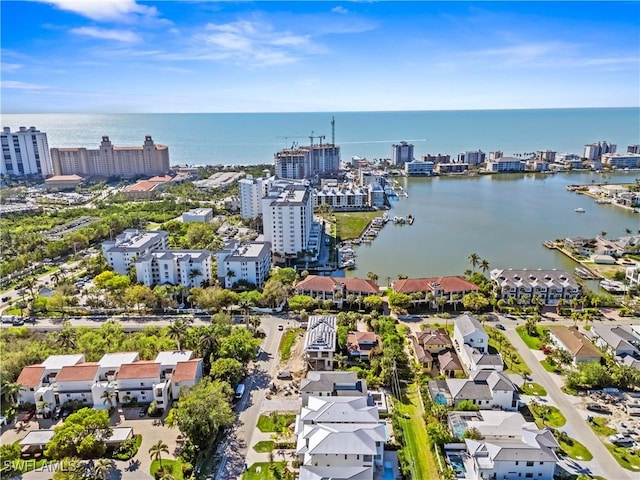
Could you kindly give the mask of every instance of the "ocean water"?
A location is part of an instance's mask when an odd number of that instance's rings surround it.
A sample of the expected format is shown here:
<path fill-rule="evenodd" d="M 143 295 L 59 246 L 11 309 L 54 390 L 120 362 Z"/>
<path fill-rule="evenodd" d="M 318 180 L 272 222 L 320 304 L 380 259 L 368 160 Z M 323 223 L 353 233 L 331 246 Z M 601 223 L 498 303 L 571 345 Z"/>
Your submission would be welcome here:
<path fill-rule="evenodd" d="M 356 155 L 371 159 L 391 157 L 391 144 L 405 140 L 413 144 L 416 158 L 428 153 L 451 154 L 453 159 L 463 150 L 503 151 L 505 155 L 547 149 L 582 154 L 584 144 L 604 140 L 618 144 L 618 151 L 626 151 L 626 145 L 640 143 L 640 108 L 595 108 L 582 109 L 368 112 L 307 113 L 176 114 L 6 114 L 2 116 L 2 126 L 15 130 L 20 126 L 33 126 L 47 133 L 50 147 L 78 147 L 97 148 L 103 135 L 108 135 L 116 146 L 142 145 L 145 135 L 151 135 L 156 143 L 168 145 L 172 164 L 206 165 L 211 164 L 252 164 L 272 162 L 275 152 L 296 142 L 302 146 L 310 143 L 309 135 L 324 136 L 323 143 L 332 142 L 331 119 L 335 117 L 335 141 L 341 148 L 342 159 L 347 160 Z"/>

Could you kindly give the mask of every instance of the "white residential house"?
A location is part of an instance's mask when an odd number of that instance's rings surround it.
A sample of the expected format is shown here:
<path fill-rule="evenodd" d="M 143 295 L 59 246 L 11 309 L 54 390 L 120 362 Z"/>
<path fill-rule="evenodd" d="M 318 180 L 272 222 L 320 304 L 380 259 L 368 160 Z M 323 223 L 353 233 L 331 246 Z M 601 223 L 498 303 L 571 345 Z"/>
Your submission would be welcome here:
<path fill-rule="evenodd" d="M 454 407 L 458 406 L 461 401 L 468 401 L 482 409 L 499 409 L 509 411 L 514 411 L 518 409 L 517 388 L 504 372 L 486 369 L 472 371 L 469 379 L 446 379 L 446 384 L 449 390 Z"/>
<path fill-rule="evenodd" d="M 165 231 L 140 231 L 136 229 L 127 229 L 121 234 L 117 236 L 115 241 L 111 240 L 102 243 L 102 252 L 108 264 L 113 268 L 116 273 L 123 275 L 127 275 L 130 268 L 138 257 L 143 256 L 157 250 L 168 250 L 168 242 L 169 234 Z"/>
<path fill-rule="evenodd" d="M 615 357 L 636 356 L 640 357 L 640 335 L 638 335 L 630 328 L 626 326 L 593 325 L 589 333 L 594 344 L 602 350 L 607 352 Z"/>
<path fill-rule="evenodd" d="M 474 317 L 467 314 L 454 318 L 454 333 L 453 331 L 454 346 L 459 350 L 466 344 L 483 353 L 488 353 L 488 335 L 484 330 L 479 321 Z"/>
<path fill-rule="evenodd" d="M 188 288 L 211 284 L 213 279 L 212 266 L 212 252 L 207 250 L 156 250 L 140 256 L 135 260 L 137 281 L 149 286 L 168 284 L 173 285 L 181 285 Z"/>
<path fill-rule="evenodd" d="M 243 281 L 253 284 L 259 289 L 263 287 L 272 265 L 271 245 L 267 242 L 246 242 L 242 243 L 232 240 L 226 243 L 223 250 L 216 251 L 215 255 L 217 268 L 217 277 L 220 284 L 227 288 L 232 288 L 237 281 Z"/>
<path fill-rule="evenodd" d="M 356 372 L 333 371 L 309 371 L 305 379 L 302 379 L 299 389 L 303 407 L 307 406 L 311 397 L 332 397 L 346 396 L 350 397 L 363 396 L 367 396 L 367 385 L 366 380 L 357 378 Z"/>
<path fill-rule="evenodd" d="M 315 315 L 309 317 L 304 346 L 305 359 L 310 370 L 333 370 L 333 359 L 336 347 L 336 317 L 327 315 Z"/>

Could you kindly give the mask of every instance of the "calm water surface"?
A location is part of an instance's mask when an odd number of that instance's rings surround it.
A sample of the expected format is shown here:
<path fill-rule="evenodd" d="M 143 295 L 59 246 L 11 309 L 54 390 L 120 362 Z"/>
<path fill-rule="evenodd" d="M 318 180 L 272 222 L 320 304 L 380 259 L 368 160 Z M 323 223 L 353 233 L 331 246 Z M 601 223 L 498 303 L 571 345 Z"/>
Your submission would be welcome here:
<path fill-rule="evenodd" d="M 567 191 L 565 185 L 607 181 L 611 183 L 631 182 L 640 177 L 640 171 L 604 176 L 596 173 L 570 173 L 551 175 L 522 174 L 449 178 L 400 178 L 400 183 L 410 196 L 393 202 L 389 216 L 411 214 L 416 218 L 413 226 L 398 226 L 388 223 L 373 243 L 357 247 L 357 269 L 346 272 L 348 276 L 364 277 L 369 270 L 375 272 L 383 284 L 386 277 L 396 278 L 401 273 L 411 277 L 461 274 L 470 267 L 467 258 L 473 252 L 488 260 L 492 268 L 558 268 L 573 272 L 575 264 L 556 251 L 545 248 L 541 241 L 572 236 L 595 236 L 606 230 L 608 237 L 624 235 L 626 227 L 632 229 L 635 234 L 640 227 L 640 214 L 610 205 L 597 205 L 592 198 Z M 579 206 L 587 210 L 584 214 L 573 212 Z"/>

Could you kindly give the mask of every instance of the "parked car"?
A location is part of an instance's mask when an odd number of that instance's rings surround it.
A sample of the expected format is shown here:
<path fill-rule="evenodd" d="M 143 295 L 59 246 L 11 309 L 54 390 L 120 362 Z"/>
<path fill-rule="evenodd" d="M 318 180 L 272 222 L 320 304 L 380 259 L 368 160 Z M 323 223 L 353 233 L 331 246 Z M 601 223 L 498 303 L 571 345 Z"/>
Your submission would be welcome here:
<path fill-rule="evenodd" d="M 281 331 L 283 331 L 284 327 L 282 324 L 279 324 L 278 326 L 278 330 Z"/>
<path fill-rule="evenodd" d="M 611 411 L 607 408 L 606 407 L 596 403 L 588 403 L 586 406 L 587 410 L 599 413 L 606 414 L 611 414 Z"/>
<path fill-rule="evenodd" d="M 500 330 L 506 330 L 505 326 L 503 324 L 499 323 L 497 325 L 496 323 L 496 328 Z"/>
<path fill-rule="evenodd" d="M 2 296 L 2 298 L 1 299 L 3 303 L 7 302 L 9 301 L 11 297 L 9 296 Z"/>
<path fill-rule="evenodd" d="M 23 414 L 21 418 L 21 421 L 24 422 L 28 422 L 32 419 L 35 414 L 35 411 L 31 410 L 33 411 L 28 411 Z"/>
<path fill-rule="evenodd" d="M 71 416 L 72 411 L 68 409 L 63 408 L 62 410 L 61 417 L 63 420 L 67 418 L 70 414 Z"/>
<path fill-rule="evenodd" d="M 145 417 L 147 414 L 147 407 L 145 406 L 140 408 L 138 415 L 140 417 Z"/>
<path fill-rule="evenodd" d="M 62 417 L 63 410 L 61 406 L 59 406 L 55 408 L 53 414 L 52 413 L 52 418 L 53 420 L 57 420 Z"/>
<path fill-rule="evenodd" d="M 277 374 L 277 378 L 283 380 L 289 380 L 293 378 L 292 375 L 290 371 L 284 370 L 285 371 L 281 371 Z"/>

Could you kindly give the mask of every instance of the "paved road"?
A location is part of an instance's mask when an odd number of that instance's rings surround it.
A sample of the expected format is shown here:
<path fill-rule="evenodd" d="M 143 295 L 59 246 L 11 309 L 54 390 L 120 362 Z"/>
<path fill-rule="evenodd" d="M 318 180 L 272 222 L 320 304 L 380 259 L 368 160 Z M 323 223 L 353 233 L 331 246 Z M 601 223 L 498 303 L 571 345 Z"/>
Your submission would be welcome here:
<path fill-rule="evenodd" d="M 520 353 L 532 372 L 531 376 L 534 382 L 541 384 L 546 390 L 554 405 L 556 405 L 567 419 L 567 432 L 588 448 L 594 456 L 594 460 L 587 462 L 572 462 L 574 469 L 579 472 L 579 466 L 585 467 L 583 472 L 592 475 L 599 475 L 610 480 L 632 480 L 637 475 L 619 466 L 597 436 L 587 424 L 583 414 L 574 407 L 575 398 L 568 395 L 561 391 L 550 373 L 545 370 L 533 353 L 526 345 L 515 330 L 516 324 L 507 320 L 505 334 L 516 350 Z"/>
<path fill-rule="evenodd" d="M 266 391 L 269 384 L 276 375 L 279 362 L 279 354 L 278 349 L 283 332 L 276 327 L 280 324 L 287 325 L 287 319 L 272 317 L 263 317 L 261 327 L 265 331 L 266 335 L 262 345 L 263 352 L 258 360 L 253 363 L 253 371 L 245 381 L 246 388 L 244 396 L 238 403 L 235 410 L 240 413 L 238 419 L 226 442 L 219 448 L 219 453 L 223 455 L 225 459 L 214 476 L 215 480 L 225 480 L 236 477 L 240 477 L 244 469 L 248 450 L 251 446 L 251 439 L 256 426 L 261 406 L 265 398 Z"/>

